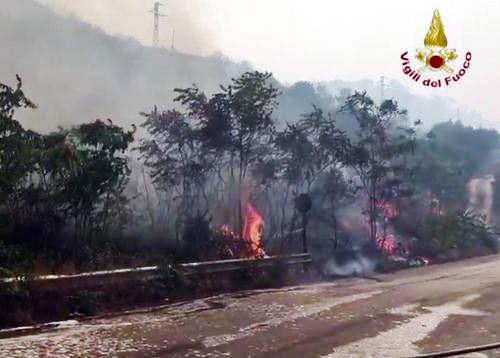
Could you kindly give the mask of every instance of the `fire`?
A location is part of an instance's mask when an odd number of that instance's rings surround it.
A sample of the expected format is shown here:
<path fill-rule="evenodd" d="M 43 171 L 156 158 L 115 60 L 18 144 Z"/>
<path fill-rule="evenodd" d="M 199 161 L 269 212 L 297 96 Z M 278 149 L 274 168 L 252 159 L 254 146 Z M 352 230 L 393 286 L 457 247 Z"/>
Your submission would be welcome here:
<path fill-rule="evenodd" d="M 384 235 L 381 235 L 377 237 L 377 244 L 382 251 L 386 254 L 389 255 L 393 255 L 397 253 L 399 246 L 397 241 L 394 236 L 395 235 L 389 234 Z"/>
<path fill-rule="evenodd" d="M 396 208 L 391 204 L 385 201 L 380 201 L 378 202 L 377 203 L 377 208 L 382 209 L 384 213 L 384 216 L 389 219 L 393 219 L 397 217 L 398 213 Z"/>
<path fill-rule="evenodd" d="M 244 205 L 243 232 L 243 237 L 234 232 L 229 225 L 223 225 L 218 228 L 217 233 L 224 238 L 225 242 L 221 251 L 225 254 L 221 256 L 229 255 L 229 257 L 246 258 L 261 258 L 267 256 L 262 246 L 262 228 L 265 220 L 256 208 L 248 202 Z"/>
<path fill-rule="evenodd" d="M 262 257 L 266 256 L 266 254 L 262 247 L 262 229 L 264 222 L 264 220 L 262 216 L 255 207 L 248 202 L 245 204 L 244 217 L 243 236 L 243 240 L 247 243 L 250 253 L 252 257 Z"/>

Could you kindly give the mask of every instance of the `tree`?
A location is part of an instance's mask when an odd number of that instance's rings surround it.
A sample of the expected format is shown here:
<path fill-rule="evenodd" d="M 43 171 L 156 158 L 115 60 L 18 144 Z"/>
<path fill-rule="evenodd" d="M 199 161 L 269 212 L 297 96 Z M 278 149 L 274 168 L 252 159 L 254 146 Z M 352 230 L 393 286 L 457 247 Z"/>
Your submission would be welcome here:
<path fill-rule="evenodd" d="M 451 160 L 463 162 L 469 172 L 473 172 L 478 169 L 480 163 L 490 156 L 493 150 L 497 149 L 499 144 L 499 134 L 494 130 L 489 130 L 480 128 L 476 129 L 469 126 L 465 126 L 459 121 L 456 122 L 449 121 L 435 124 L 430 132 L 430 137 L 433 151 L 441 156 Z"/>
<path fill-rule="evenodd" d="M 124 209 L 128 200 L 123 194 L 129 172 L 125 151 L 133 140 L 133 134 L 113 125 L 111 121 L 104 122 L 99 120 L 67 130 L 63 129 L 47 135 L 43 135 L 23 128 L 14 117 L 15 109 L 23 107 L 35 108 L 34 104 L 24 96 L 21 88 L 22 83 L 19 77 L 16 90 L 4 85 L 0 85 L 0 215 L 2 237 L 11 245 L 19 245 L 39 255 L 44 255 L 50 251 L 53 255 L 65 259 L 68 252 L 65 238 L 72 229 L 75 238 L 109 234 L 111 228 L 123 227 L 124 221 L 120 222 L 121 212 L 116 212 Z M 82 246 L 74 243 L 71 252 L 82 254 Z"/>
<path fill-rule="evenodd" d="M 416 190 L 423 195 L 430 195 L 436 199 L 437 210 L 441 211 L 446 208 L 451 209 L 457 209 L 465 204 L 466 200 L 466 184 L 472 174 L 466 167 L 466 165 L 461 159 L 455 160 L 437 153 L 434 148 L 435 139 L 419 140 L 418 148 L 412 161 L 415 169 L 414 180 L 416 186 Z"/>
<path fill-rule="evenodd" d="M 22 108 L 36 108 L 35 104 L 26 97 L 22 89 L 22 79 L 16 75 L 17 84 L 15 88 L 0 83 L 0 276 L 11 272 L 8 268 L 20 268 L 27 260 L 17 246 L 6 246 L 7 241 L 11 241 L 7 235 L 20 219 L 22 213 L 21 208 L 29 174 L 33 171 L 35 163 L 30 155 L 36 150 L 36 144 L 38 137 L 34 132 L 24 130 L 20 123 L 14 117 L 16 110 Z"/>
<path fill-rule="evenodd" d="M 69 160 L 68 176 L 63 178 L 61 194 L 66 205 L 64 209 L 68 211 L 74 219 L 76 231 L 97 230 L 101 232 L 108 232 L 111 224 L 110 218 L 120 219 L 120 212 L 113 212 L 113 210 L 122 210 L 127 200 L 124 196 L 123 192 L 128 181 L 130 171 L 125 153 L 129 146 L 133 141 L 133 131 L 128 132 L 115 125 L 109 119 L 105 122 L 98 119 L 92 122 L 80 125 L 65 133 L 65 142 L 60 143 L 59 147 Z"/>
<path fill-rule="evenodd" d="M 498 133 L 493 130 L 475 129 L 465 126 L 459 122 L 448 121 L 435 125 L 425 138 L 420 139 L 412 163 L 415 168 L 415 182 L 418 190 L 429 193 L 438 200 L 441 207 L 456 210 L 466 205 L 466 185 L 473 175 L 477 173 L 481 166 L 490 158 L 494 150 L 498 148 L 499 140 Z"/>
<path fill-rule="evenodd" d="M 398 108 L 397 103 L 391 100 L 386 100 L 378 107 L 366 93 L 356 93 L 348 97 L 341 111 L 349 113 L 355 118 L 358 126 L 349 161 L 359 177 L 361 188 L 367 198 L 367 207 L 366 212 L 368 217 L 370 241 L 375 242 L 377 237 L 377 222 L 380 216 L 385 211 L 381 207 L 381 201 L 394 199 L 403 190 L 404 183 L 402 179 L 408 171 L 406 158 L 407 154 L 412 152 L 415 146 L 415 130 L 398 124 L 407 112 Z"/>
<path fill-rule="evenodd" d="M 324 223 L 331 227 L 333 235 L 332 240 L 333 246 L 335 250 L 339 247 L 341 236 L 341 229 L 338 220 L 338 211 L 352 204 L 357 199 L 358 186 L 354 183 L 352 179 L 346 179 L 342 170 L 336 168 L 332 168 L 321 176 L 312 190 L 312 195 L 316 201 L 312 215 Z"/>
<path fill-rule="evenodd" d="M 20 123 L 14 117 L 15 110 L 19 108 L 37 108 L 24 94 L 22 90 L 22 81 L 20 77 L 16 75 L 17 85 L 15 89 L 0 83 L 0 205 L 5 204 L 9 195 L 18 196 L 23 183 L 27 176 L 33 169 L 34 163 L 31 157 L 31 153 L 35 150 L 35 144 L 38 138 L 34 132 L 24 130 Z"/>
<path fill-rule="evenodd" d="M 22 89 L 22 79 L 16 75 L 17 83 L 16 89 L 0 83 L 0 229 L 10 230 L 20 222 L 24 214 L 23 207 L 25 197 L 29 187 L 29 176 L 34 172 L 36 165 L 34 157 L 40 142 L 40 136 L 36 133 L 24 129 L 20 123 L 14 118 L 15 110 L 21 108 L 37 108 L 25 95 Z"/>
<path fill-rule="evenodd" d="M 133 132 L 127 132 L 109 122 L 97 121 L 83 124 L 68 130 L 63 129 L 47 135 L 40 135 L 40 142 L 33 156 L 35 166 L 22 202 L 24 219 L 18 226 L 23 231 L 28 229 L 38 234 L 26 232 L 24 243 L 34 249 L 56 253 L 64 260 L 70 255 L 83 255 L 82 248 L 93 249 L 91 240 L 104 237 L 122 230 L 127 222 L 126 208 L 128 201 L 124 194 L 129 174 L 128 162 L 125 152 L 133 139 Z M 71 232 L 74 239 L 71 243 L 66 239 Z"/>
<path fill-rule="evenodd" d="M 182 222 L 195 215 L 195 209 L 203 210 L 202 206 L 208 206 L 205 189 L 209 174 L 212 170 L 212 161 L 203 147 L 199 131 L 192 126 L 190 115 L 174 110 L 159 113 L 156 109 L 149 114 L 144 114 L 147 118 L 143 125 L 151 135 L 151 139 L 143 139 L 139 148 L 144 162 L 149 168 L 153 183 L 160 191 L 170 192 L 174 198 L 178 199 L 179 204 L 177 208 L 179 212 L 177 216 L 175 228 L 176 238 L 180 235 Z"/>
<path fill-rule="evenodd" d="M 242 235 L 242 208 L 245 195 L 243 185 L 253 170 L 270 154 L 269 150 L 274 131 L 273 111 L 277 104 L 275 100 L 279 91 L 270 83 L 271 73 L 247 72 L 226 87 L 222 86 L 220 92 L 208 97 L 195 86 L 185 89 L 176 89 L 178 96 L 175 100 L 185 108 L 184 112 L 168 111 L 161 118 L 150 117 L 144 125 L 153 137 L 153 141 L 143 141 L 141 150 L 148 166 L 153 170 L 152 175 L 162 181 L 167 180 L 175 188 L 180 181 L 193 183 L 198 188 L 203 187 L 200 181 L 206 182 L 209 173 L 214 173 L 213 185 L 228 194 L 227 201 L 231 204 L 234 200 L 232 187 L 236 188 L 238 207 L 236 211 L 239 231 Z M 188 196 L 188 188 L 184 187 L 180 194 Z M 187 162 L 192 163 L 186 167 Z"/>
<path fill-rule="evenodd" d="M 320 108 L 313 106 L 313 110 L 303 116 L 297 124 L 288 124 L 286 128 L 276 136 L 275 144 L 277 148 L 281 170 L 280 177 L 286 183 L 287 193 L 291 190 L 296 197 L 302 191 L 309 193 L 313 185 L 325 171 L 338 169 L 346 159 L 350 144 L 346 134 L 337 128 L 335 120 L 332 115 L 325 115 Z M 295 227 L 296 213 L 295 211 L 291 219 L 290 234 Z"/>
<path fill-rule="evenodd" d="M 415 225 L 415 254 L 429 257 L 436 258 L 440 255 L 455 255 L 455 258 L 489 254 L 498 252 L 498 233 L 495 228 L 486 224 L 483 218 L 466 211 L 458 210 L 447 213 L 442 216 L 424 216 L 417 219 Z"/>

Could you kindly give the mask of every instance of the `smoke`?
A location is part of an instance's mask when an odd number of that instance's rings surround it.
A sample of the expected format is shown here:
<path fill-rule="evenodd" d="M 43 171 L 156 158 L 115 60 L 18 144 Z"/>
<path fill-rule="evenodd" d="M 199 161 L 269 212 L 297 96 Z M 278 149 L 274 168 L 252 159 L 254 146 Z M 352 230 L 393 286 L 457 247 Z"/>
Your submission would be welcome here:
<path fill-rule="evenodd" d="M 324 266 L 323 271 L 324 276 L 364 276 L 373 272 L 375 268 L 375 264 L 374 260 L 370 259 L 363 255 L 359 253 L 355 253 L 345 254 L 345 253 L 341 255 L 337 254 L 332 259 L 328 260 Z"/>
<path fill-rule="evenodd" d="M 20 111 L 18 117 L 24 126 L 42 132 L 54 130 L 59 126 L 68 126 L 100 118 L 112 118 L 114 123 L 125 127 L 143 122 L 138 112 L 151 110 L 155 104 L 164 109 L 173 106 L 174 88 L 191 86 L 194 82 L 206 92 L 212 92 L 250 68 L 249 64 L 233 62 L 220 56 L 202 57 L 185 53 L 208 54 L 217 48 L 204 25 L 205 2 L 199 0 L 187 1 L 175 0 L 166 2 L 163 11 L 167 16 L 161 23 L 161 44 L 169 48 L 172 30 L 176 30 L 176 51 L 152 48 L 144 45 L 152 42 L 152 15 L 147 13 L 153 1 L 109 0 L 105 5 L 114 4 L 116 11 L 111 17 L 108 11 L 102 11 L 103 0 L 78 1 L 52 0 L 3 0 L 0 15 L 0 82 L 14 85 L 16 72 L 23 77 L 25 91 L 40 107 L 35 111 Z M 353 83 L 333 81 L 317 87 L 303 82 L 282 90 L 281 105 L 276 113 L 279 118 L 293 122 L 301 114 L 310 110 L 313 103 L 329 110 L 340 102 L 332 102 L 331 94 L 345 87 L 356 89 L 365 88 L 377 99 L 379 91 L 375 83 L 367 81 Z M 456 105 L 447 99 L 417 97 L 393 80 L 386 90 L 387 98 L 394 97 L 411 112 L 412 118 L 423 118 L 427 125 L 453 117 L 456 113 Z M 469 123 L 482 122 L 479 114 L 461 110 L 461 119 Z M 75 13 L 96 26 L 106 25 L 107 33 L 74 17 Z M 124 37 L 133 33 L 141 42 Z M 50 4 L 50 9 L 41 4 Z"/>
<path fill-rule="evenodd" d="M 89 24 L 95 25 L 105 30 L 110 35 L 117 36 L 133 37 L 139 40 L 141 44 L 148 46 L 152 45 L 153 15 L 150 11 L 153 7 L 154 0 L 94 0 L 78 1 L 56 0 L 35 0 L 55 10 L 60 15 L 66 16 L 70 15 L 79 17 Z M 184 1 L 180 0 L 169 0 L 161 3 L 160 11 L 162 15 L 159 25 L 160 31 L 160 46 L 170 48 L 175 35 L 174 46 L 181 52 L 199 55 L 207 55 L 215 51 L 214 41 L 204 23 L 206 2 L 199 0 Z"/>
<path fill-rule="evenodd" d="M 18 117 L 26 127 L 43 132 L 54 130 L 59 126 L 68 126 L 98 118 L 112 118 L 114 123 L 125 127 L 143 122 L 138 112 L 151 110 L 154 105 L 164 108 L 172 105 L 173 89 L 177 87 L 186 87 L 195 83 L 208 92 L 218 89 L 220 83 L 224 84 L 248 69 L 248 66 L 213 57 L 201 57 L 163 49 L 156 49 L 142 45 L 137 41 L 125 38 L 112 37 L 101 30 L 71 16 L 62 16 L 32 0 L 3 0 L 0 15 L 0 42 L 2 46 L 0 53 L 0 82 L 14 85 L 16 72 L 23 78 L 25 93 L 40 107 L 35 111 L 21 111 Z M 196 41 L 210 42 L 205 36 L 197 35 L 196 27 L 191 26 Z M 134 18 L 119 13 L 117 6 L 117 18 Z M 192 43 L 192 50 L 198 45 L 186 38 L 183 43 Z M 191 17 L 185 13 L 185 20 L 189 25 Z M 152 32 L 150 25 L 146 31 Z"/>
<path fill-rule="evenodd" d="M 495 181 L 495 177 L 490 174 L 483 177 L 471 179 L 467 185 L 467 189 L 469 198 L 469 210 L 470 210 L 477 214 L 485 217 L 485 220 L 488 224 L 491 220 L 493 205 L 493 184 Z"/>

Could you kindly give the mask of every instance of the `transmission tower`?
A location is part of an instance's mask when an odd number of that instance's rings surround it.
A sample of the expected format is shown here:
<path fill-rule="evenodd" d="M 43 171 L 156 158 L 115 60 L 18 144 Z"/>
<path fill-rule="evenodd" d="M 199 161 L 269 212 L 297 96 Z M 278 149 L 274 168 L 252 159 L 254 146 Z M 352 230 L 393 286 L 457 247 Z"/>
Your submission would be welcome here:
<path fill-rule="evenodd" d="M 154 8 L 150 12 L 154 14 L 154 20 L 153 41 L 153 46 L 155 47 L 159 47 L 160 43 L 160 42 L 159 21 L 160 17 L 164 17 L 165 15 L 160 13 L 160 6 L 162 6 L 163 5 L 159 2 L 157 0 L 154 4 Z"/>
<path fill-rule="evenodd" d="M 382 76 L 380 78 L 380 103 L 383 103 L 384 99 L 384 91 L 386 86 L 385 79 L 386 81 L 386 77 Z"/>
<path fill-rule="evenodd" d="M 171 47 L 171 51 L 175 51 L 175 29 L 173 29 L 172 34 Z"/>

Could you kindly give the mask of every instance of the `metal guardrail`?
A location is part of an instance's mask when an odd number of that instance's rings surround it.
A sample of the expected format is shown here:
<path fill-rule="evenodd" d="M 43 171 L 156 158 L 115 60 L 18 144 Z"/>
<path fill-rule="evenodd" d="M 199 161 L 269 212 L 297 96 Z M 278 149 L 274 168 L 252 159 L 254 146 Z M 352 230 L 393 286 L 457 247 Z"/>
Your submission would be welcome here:
<path fill-rule="evenodd" d="M 185 275 L 205 274 L 235 271 L 243 269 L 248 269 L 268 267 L 280 261 L 287 265 L 291 265 L 308 264 L 312 262 L 310 254 L 295 254 L 286 256 L 275 256 L 256 259 L 235 259 L 201 262 L 187 263 L 179 265 Z M 57 281 L 87 279 L 103 279 L 113 277 L 124 277 L 133 275 L 148 276 L 153 276 L 159 272 L 160 266 L 146 266 L 148 267 L 129 268 L 123 269 L 97 271 L 68 275 L 43 275 L 30 278 L 30 280 L 37 281 Z M 26 280 L 26 277 L 14 277 L 8 278 L 0 279 L 0 283 L 8 283 Z"/>
<path fill-rule="evenodd" d="M 288 265 L 307 264 L 312 262 L 311 258 L 309 254 L 294 254 L 296 255 L 284 256 L 276 256 L 257 259 L 235 259 L 192 263 L 182 264 L 181 266 L 185 273 L 188 275 L 204 273 L 212 273 L 233 271 L 247 268 L 258 268 L 271 266 L 280 261 Z"/>

